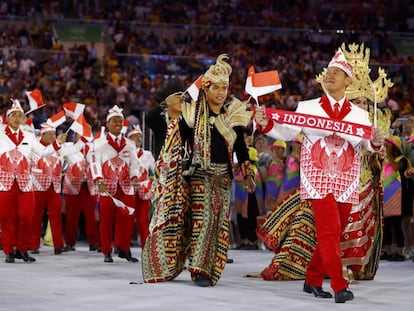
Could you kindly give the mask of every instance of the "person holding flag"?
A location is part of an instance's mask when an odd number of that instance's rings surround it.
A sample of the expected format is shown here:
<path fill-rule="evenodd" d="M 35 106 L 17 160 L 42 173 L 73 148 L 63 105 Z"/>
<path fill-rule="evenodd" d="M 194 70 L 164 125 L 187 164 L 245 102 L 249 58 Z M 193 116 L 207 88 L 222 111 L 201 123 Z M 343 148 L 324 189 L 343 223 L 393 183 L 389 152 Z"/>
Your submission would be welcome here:
<path fill-rule="evenodd" d="M 12 100 L 13 102 L 10 108 L 6 111 L 7 126 L 0 129 L 0 177 L 0 200 L 2 203 L 0 209 L 0 216 L 2 232 L 3 252 L 6 254 L 5 263 L 15 263 L 15 258 L 24 260 L 26 262 L 34 262 L 36 259 L 28 254 L 29 236 L 30 226 L 34 213 L 35 204 L 34 206 L 33 184 L 30 165 L 32 152 L 44 157 L 51 155 L 61 148 L 61 146 L 66 140 L 67 134 L 60 134 L 52 143 L 47 146 L 42 145 L 32 133 L 20 129 L 20 126 L 23 122 L 24 112 L 18 100 Z"/>
<path fill-rule="evenodd" d="M 31 169 L 35 199 L 35 209 L 29 237 L 29 249 L 35 254 L 39 253 L 43 216 L 47 208 L 51 228 L 54 250 L 54 254 L 58 255 L 65 251 L 62 230 L 62 197 L 61 193 L 62 187 L 62 169 L 65 156 L 76 151 L 80 148 L 79 145 L 75 146 L 71 146 L 64 144 L 60 150 L 46 157 L 42 157 L 35 153 L 32 153 L 31 164 Z M 52 144 L 56 138 L 56 128 L 49 123 L 45 122 L 41 124 L 40 134 L 41 136 L 40 143 L 45 146 Z"/>
<path fill-rule="evenodd" d="M 184 87 L 181 81 L 177 78 L 173 78 L 167 82 L 165 86 L 160 89 L 154 96 L 154 98 L 159 104 L 154 108 L 148 112 L 145 118 L 145 122 L 152 131 L 154 139 L 154 146 L 153 153 L 155 160 L 157 160 L 162 147 L 164 144 L 166 136 L 168 123 L 172 119 L 178 119 L 181 114 L 181 104 L 183 103 Z"/>
<path fill-rule="evenodd" d="M 67 165 L 65 171 L 63 182 L 63 191 L 65 199 L 66 215 L 65 232 L 64 236 L 66 245 L 69 250 L 75 250 L 77 231 L 80 216 L 82 211 L 84 216 L 86 236 L 89 246 L 89 251 L 97 251 L 99 243 L 99 235 L 95 211 L 95 207 L 97 199 L 97 190 L 90 171 L 90 164 L 92 148 L 86 139 L 82 136 L 82 132 L 75 132 L 75 140 L 73 144 L 81 143 L 82 147 L 75 152 L 71 153 L 66 156 L 66 161 Z"/>
<path fill-rule="evenodd" d="M 122 109 L 115 105 L 108 112 L 106 119 L 106 126 L 109 132 L 104 139 L 99 139 L 94 141 L 93 150 L 91 158 L 91 167 L 92 177 L 98 188 L 99 196 L 99 226 L 101 242 L 101 249 L 104 256 L 104 262 L 108 263 L 113 262 L 112 251 L 113 227 L 121 229 L 114 233 L 116 234 L 119 250 L 118 256 L 132 262 L 138 262 L 137 258 L 131 256 L 130 245 L 133 233 L 133 225 L 134 219 L 128 211 L 135 207 L 134 187 L 137 186 L 139 178 L 139 170 L 136 147 L 132 141 L 125 138 L 121 134 L 124 118 Z"/>
<path fill-rule="evenodd" d="M 255 119 L 259 130 L 273 138 L 287 141 L 292 139 L 302 131 L 303 139 L 300 163 L 300 193 L 301 199 L 311 201 L 318 239 L 315 251 L 307 269 L 303 291 L 319 298 L 331 298 L 332 294 L 322 289 L 322 284 L 326 273 L 330 278 L 336 303 L 343 303 L 354 298 L 353 294 L 348 288 L 348 283 L 342 275 L 342 265 L 340 253 L 340 237 L 353 204 L 357 204 L 359 196 L 358 186 L 361 162 L 361 150 L 363 146 L 372 152 L 379 151 L 383 144 L 384 136 L 382 132 L 376 128 L 372 129 L 370 138 L 366 136 L 366 131 L 371 130 L 371 123 L 367 112 L 349 102 L 345 96 L 345 90 L 351 84 L 354 73 L 340 48 L 328 64 L 324 84 L 325 94 L 320 98 L 299 102 L 296 113 L 288 113 L 274 111 L 267 114 L 265 109 L 257 109 Z M 295 125 L 294 120 L 300 120 L 305 127 Z"/>
<path fill-rule="evenodd" d="M 229 216 L 231 189 L 233 174 L 233 152 L 236 153 L 249 193 L 255 190 L 254 173 L 250 166 L 248 151 L 244 138 L 244 129 L 251 119 L 251 113 L 246 110 L 246 103 L 234 98 L 227 102 L 229 79 L 233 67 L 225 60 L 229 57 L 224 54 L 218 56 L 215 64 L 211 65 L 202 78 L 201 89 L 196 101 L 184 102 L 180 99 L 181 117 L 177 121 L 168 123 L 164 148 L 159 157 L 160 171 L 165 170 L 158 179 L 160 184 L 156 191 L 158 198 L 155 202 L 156 206 L 148 238 L 143 251 L 143 273 L 145 282 L 159 282 L 173 279 L 182 271 L 186 256 L 189 260 L 188 270 L 191 274 L 191 278 L 197 286 L 204 287 L 214 286 L 220 278 L 226 263 L 229 240 Z M 185 151 L 181 147 L 185 141 L 190 142 L 190 152 L 189 165 L 184 168 Z M 180 193 L 173 193 L 179 186 L 184 190 Z M 167 158 L 162 155 L 169 150 L 172 150 Z M 175 140 L 175 146 L 173 140 L 182 134 L 182 140 Z M 167 227 L 174 231 L 163 230 Z M 173 192 L 163 190 L 171 188 Z M 179 131 L 175 125 L 179 124 Z M 176 145 L 178 152 L 174 151 Z"/>
<path fill-rule="evenodd" d="M 135 212 L 137 228 L 141 242 L 142 249 L 149 234 L 149 230 L 150 202 L 152 179 L 155 167 L 155 161 L 151 152 L 142 148 L 142 131 L 139 125 L 137 124 L 129 131 L 127 137 L 136 143 L 137 153 L 139 168 L 141 172 L 140 182 L 137 187 Z"/>

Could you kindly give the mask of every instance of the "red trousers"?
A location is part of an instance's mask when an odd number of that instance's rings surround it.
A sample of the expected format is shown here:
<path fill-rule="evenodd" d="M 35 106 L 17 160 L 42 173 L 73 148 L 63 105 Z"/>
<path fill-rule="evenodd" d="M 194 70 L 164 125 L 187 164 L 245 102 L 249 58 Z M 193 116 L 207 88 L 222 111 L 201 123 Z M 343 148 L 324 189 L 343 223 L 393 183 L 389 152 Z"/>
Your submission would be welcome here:
<path fill-rule="evenodd" d="M 10 191 L 0 191 L 0 215 L 2 235 L 2 239 L 3 253 L 8 254 L 13 253 L 15 246 L 19 251 L 23 252 L 27 251 L 29 244 L 29 229 L 30 229 L 34 212 L 34 197 L 33 192 L 22 192 L 19 188 L 16 181 L 15 181 Z"/>
<path fill-rule="evenodd" d="M 122 208 L 115 206 L 112 199 L 107 196 L 100 196 L 99 203 L 99 227 L 101 242 L 101 249 L 103 254 L 108 254 L 112 253 L 112 247 L 111 245 L 113 237 L 114 226 L 115 224 L 115 245 L 119 247 L 122 251 L 129 252 L 133 233 L 133 225 L 134 219 L 133 215 L 128 215 L 128 212 Z M 125 195 L 121 188 L 118 186 L 117 193 L 113 196 L 128 206 L 134 208 L 135 204 L 135 195 Z"/>
<path fill-rule="evenodd" d="M 98 245 L 99 241 L 98 228 L 95 213 L 96 196 L 91 196 L 87 184 L 83 183 L 78 194 L 75 195 L 71 194 L 65 194 L 66 215 L 65 232 L 65 244 L 72 247 L 76 245 L 77 232 L 81 211 L 84 214 L 86 235 L 89 245 Z"/>
<path fill-rule="evenodd" d="M 35 211 L 33 219 L 29 243 L 29 248 L 33 250 L 40 248 L 40 241 L 42 229 L 42 222 L 45 211 L 47 209 L 49 219 L 50 223 L 53 243 L 55 249 L 60 248 L 64 246 L 62 235 L 62 216 L 61 212 L 62 206 L 62 194 L 55 192 L 52 185 L 45 191 L 34 191 L 35 197 Z"/>
<path fill-rule="evenodd" d="M 307 283 L 313 286 L 322 286 L 323 280 L 326 273 L 331 279 L 331 286 L 334 292 L 337 292 L 348 287 L 348 282 L 343 278 L 340 245 L 340 236 L 344 229 L 347 223 L 347 219 L 351 210 L 351 204 L 336 202 L 332 194 L 328 194 L 325 198 L 321 199 L 311 200 L 315 222 L 317 237 L 317 245 L 307 270 L 305 279 Z"/>
<path fill-rule="evenodd" d="M 146 240 L 149 234 L 149 222 L 150 204 L 150 200 L 143 200 L 138 197 L 138 195 L 136 195 L 136 199 L 135 204 L 136 202 L 135 213 L 138 234 L 140 235 L 141 245 L 142 249 L 144 247 L 145 243 Z"/>

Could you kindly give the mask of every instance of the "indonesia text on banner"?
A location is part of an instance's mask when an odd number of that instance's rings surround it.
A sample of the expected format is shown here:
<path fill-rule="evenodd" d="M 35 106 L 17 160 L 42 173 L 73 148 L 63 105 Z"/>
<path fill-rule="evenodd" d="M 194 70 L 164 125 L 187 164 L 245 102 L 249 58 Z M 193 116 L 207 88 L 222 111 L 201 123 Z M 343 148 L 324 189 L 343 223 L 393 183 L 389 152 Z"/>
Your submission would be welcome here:
<path fill-rule="evenodd" d="M 371 139 L 372 131 L 372 127 L 368 126 L 340 120 L 333 120 L 325 117 L 309 115 L 290 111 L 281 110 L 266 108 L 266 114 L 268 117 L 276 122 L 281 123 L 299 126 L 302 127 L 313 128 L 337 132 L 367 139 Z"/>

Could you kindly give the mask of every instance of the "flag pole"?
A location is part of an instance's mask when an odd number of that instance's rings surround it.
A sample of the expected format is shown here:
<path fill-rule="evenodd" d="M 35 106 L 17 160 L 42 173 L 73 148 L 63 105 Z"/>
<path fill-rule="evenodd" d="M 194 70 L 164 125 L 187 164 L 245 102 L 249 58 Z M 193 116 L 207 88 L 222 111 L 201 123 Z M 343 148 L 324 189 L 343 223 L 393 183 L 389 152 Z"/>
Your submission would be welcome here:
<path fill-rule="evenodd" d="M 371 84 L 373 90 L 374 96 L 374 114 L 373 112 L 374 118 L 374 128 L 377 128 L 377 100 L 376 89 L 374 84 Z"/>

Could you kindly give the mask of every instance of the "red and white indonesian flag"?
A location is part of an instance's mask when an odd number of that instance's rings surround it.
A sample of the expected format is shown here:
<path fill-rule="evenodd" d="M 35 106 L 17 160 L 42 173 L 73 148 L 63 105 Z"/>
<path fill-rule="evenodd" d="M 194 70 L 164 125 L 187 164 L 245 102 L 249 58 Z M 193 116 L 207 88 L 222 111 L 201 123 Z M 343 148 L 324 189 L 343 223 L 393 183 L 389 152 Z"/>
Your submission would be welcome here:
<path fill-rule="evenodd" d="M 70 128 L 72 130 L 80 135 L 89 141 L 92 141 L 93 139 L 92 131 L 91 128 L 84 118 L 83 114 L 81 114 L 72 124 Z"/>
<path fill-rule="evenodd" d="M 132 215 L 133 214 L 135 210 L 132 208 L 126 205 L 126 204 L 112 196 L 110 196 L 113 201 L 113 202 L 116 206 L 126 210 L 128 211 L 128 215 Z"/>
<path fill-rule="evenodd" d="M 53 115 L 47 119 L 46 123 L 47 123 L 51 126 L 55 128 L 56 128 L 62 124 L 66 121 L 66 119 L 64 111 L 59 111 L 59 112 Z"/>
<path fill-rule="evenodd" d="M 104 137 L 105 133 L 105 126 L 101 126 L 101 128 L 99 132 L 94 136 L 93 140 L 97 140 Z"/>
<path fill-rule="evenodd" d="M 30 109 L 26 114 L 27 114 L 36 110 L 46 105 L 45 104 L 43 101 L 42 95 L 40 90 L 39 89 L 35 89 L 31 91 L 26 91 L 26 94 L 28 98 Z"/>
<path fill-rule="evenodd" d="M 282 86 L 279 78 L 278 71 L 274 70 L 257 73 L 256 74 L 253 66 L 251 66 L 248 71 L 246 82 L 245 91 L 255 99 L 256 103 L 258 103 L 258 97 L 267 94 L 271 93 L 282 88 Z"/>
<path fill-rule="evenodd" d="M 197 101 L 202 84 L 202 75 L 200 75 L 190 86 L 186 91 L 189 94 L 193 101 Z"/>
<path fill-rule="evenodd" d="M 371 139 L 372 133 L 372 128 L 371 126 L 354 123 L 341 120 L 335 120 L 328 118 L 299 113 L 290 111 L 267 108 L 265 110 L 267 117 L 275 122 L 285 124 L 293 125 L 301 127 L 311 128 L 325 130 L 350 135 L 367 139 Z"/>
<path fill-rule="evenodd" d="M 129 124 L 129 121 L 126 117 L 123 121 L 123 126 L 121 132 L 124 136 L 127 132 Z"/>
<path fill-rule="evenodd" d="M 85 105 L 79 103 L 69 102 L 63 104 L 63 108 L 67 116 L 75 120 L 82 114 L 85 108 Z"/>

